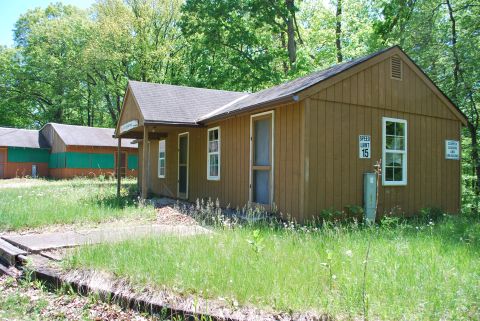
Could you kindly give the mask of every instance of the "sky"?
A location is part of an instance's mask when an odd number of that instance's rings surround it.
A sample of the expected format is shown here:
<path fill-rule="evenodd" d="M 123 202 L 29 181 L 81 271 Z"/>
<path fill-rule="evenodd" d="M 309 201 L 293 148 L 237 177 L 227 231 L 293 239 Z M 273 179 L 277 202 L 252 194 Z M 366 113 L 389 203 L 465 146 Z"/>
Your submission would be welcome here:
<path fill-rule="evenodd" d="M 13 46 L 13 31 L 14 25 L 18 18 L 29 9 L 33 9 L 37 7 L 46 7 L 53 2 L 61 2 L 65 4 L 71 4 L 83 8 L 88 8 L 96 0 L 0 0 L 0 45 Z"/>

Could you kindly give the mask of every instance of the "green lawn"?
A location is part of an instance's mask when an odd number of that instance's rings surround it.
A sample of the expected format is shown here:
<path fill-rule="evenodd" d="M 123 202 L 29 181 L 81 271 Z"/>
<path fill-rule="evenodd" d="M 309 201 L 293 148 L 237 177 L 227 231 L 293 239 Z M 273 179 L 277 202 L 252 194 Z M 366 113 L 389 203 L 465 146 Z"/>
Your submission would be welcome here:
<path fill-rule="evenodd" d="M 370 228 L 353 225 L 318 229 L 251 227 L 238 228 L 234 230 L 217 230 L 218 234 L 185 238 L 175 237 L 160 237 L 129 241 L 112 245 L 103 244 L 85 247 L 75 252 L 67 263 L 68 267 L 108 270 L 139 285 L 166 286 L 181 293 L 197 293 L 209 297 L 233 298 L 241 302 L 284 311 L 314 310 L 346 318 L 363 316 L 363 284 L 364 266 L 367 244 L 371 244 L 366 281 L 368 319 L 409 320 L 457 320 L 480 319 L 480 224 L 477 220 L 461 217 L 445 217 L 440 222 L 421 225 L 406 223 Z"/>
<path fill-rule="evenodd" d="M 155 213 L 152 206 L 141 206 L 136 202 L 135 195 L 136 182 L 132 180 L 123 180 L 122 197 L 117 199 L 115 182 L 111 180 L 89 179 L 79 179 L 58 181 L 34 180 L 36 181 L 23 180 L 16 187 L 9 187 L 7 179 L 0 186 L 0 231 L 40 227 L 57 224 L 70 224 L 108 221 L 127 217 L 144 218 L 155 218 Z"/>

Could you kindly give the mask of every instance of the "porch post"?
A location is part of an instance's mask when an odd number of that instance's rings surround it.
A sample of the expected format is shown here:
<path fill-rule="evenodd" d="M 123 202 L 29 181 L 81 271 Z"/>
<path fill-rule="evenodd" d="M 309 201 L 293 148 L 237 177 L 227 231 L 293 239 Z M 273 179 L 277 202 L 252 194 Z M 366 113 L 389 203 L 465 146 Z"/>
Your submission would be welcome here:
<path fill-rule="evenodd" d="M 147 189 L 148 183 L 147 185 L 148 175 L 147 177 L 148 172 L 149 172 L 147 167 L 149 163 L 148 158 L 148 130 L 146 125 L 144 125 L 143 141 L 142 146 L 143 146 L 142 151 L 143 156 L 142 159 L 142 169 L 141 190 L 141 197 L 146 200 L 148 192 Z"/>
<path fill-rule="evenodd" d="M 117 175 L 117 198 L 120 198 L 121 182 L 121 139 L 119 136 L 118 140 L 117 157 L 116 171 Z"/>

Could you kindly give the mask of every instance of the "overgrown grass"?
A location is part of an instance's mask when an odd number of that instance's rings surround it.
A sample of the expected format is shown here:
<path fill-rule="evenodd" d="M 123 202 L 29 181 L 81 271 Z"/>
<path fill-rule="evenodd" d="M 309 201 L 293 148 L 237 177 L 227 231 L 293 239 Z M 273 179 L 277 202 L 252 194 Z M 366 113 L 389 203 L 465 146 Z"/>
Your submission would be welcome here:
<path fill-rule="evenodd" d="M 45 181 L 37 185 L 29 185 L 27 179 L 24 183 L 25 187 L 16 187 L 12 188 L 4 187 L 0 189 L 0 231 L 25 229 L 57 224 L 69 224 L 107 221 L 126 217 L 145 218 L 153 218 L 155 214 L 152 206 L 140 205 L 136 199 L 136 183 L 132 180 L 124 180 L 120 200 L 116 196 L 116 184 L 113 180 L 85 179 L 78 178 L 73 180 L 57 181 Z"/>
<path fill-rule="evenodd" d="M 362 316 L 363 312 L 363 277 L 365 256 L 369 239 L 371 246 L 366 281 L 366 298 L 368 317 L 395 320 L 480 319 L 480 224 L 473 219 L 462 217 L 446 217 L 437 223 L 430 223 L 417 226 L 405 223 L 385 224 L 381 227 L 343 226 L 325 226 L 319 229 L 288 226 L 282 229 L 263 227 L 247 227 L 217 231 L 217 234 L 183 238 L 169 236 L 128 241 L 118 244 L 106 244 L 84 247 L 75 252 L 68 262 L 68 267 L 101 269 L 111 271 L 139 285 L 165 286 L 181 293 L 197 293 L 210 298 L 220 297 L 284 311 L 299 310 L 313 310 L 346 318 Z"/>

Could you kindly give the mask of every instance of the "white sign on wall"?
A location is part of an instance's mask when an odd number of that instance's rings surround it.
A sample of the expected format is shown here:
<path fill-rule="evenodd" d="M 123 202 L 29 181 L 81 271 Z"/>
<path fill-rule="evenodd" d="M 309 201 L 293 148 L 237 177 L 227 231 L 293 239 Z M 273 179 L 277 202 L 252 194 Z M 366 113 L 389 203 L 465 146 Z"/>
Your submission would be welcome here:
<path fill-rule="evenodd" d="M 359 158 L 363 159 L 367 158 L 367 159 L 371 158 L 371 139 L 370 135 L 359 135 Z"/>
<path fill-rule="evenodd" d="M 445 143 L 445 158 L 448 159 L 455 160 L 459 160 L 460 158 L 460 150 L 459 141 L 451 140 L 446 140 Z"/>
<path fill-rule="evenodd" d="M 132 120 L 120 126 L 120 133 L 123 133 L 132 129 L 138 127 L 138 120 Z"/>

